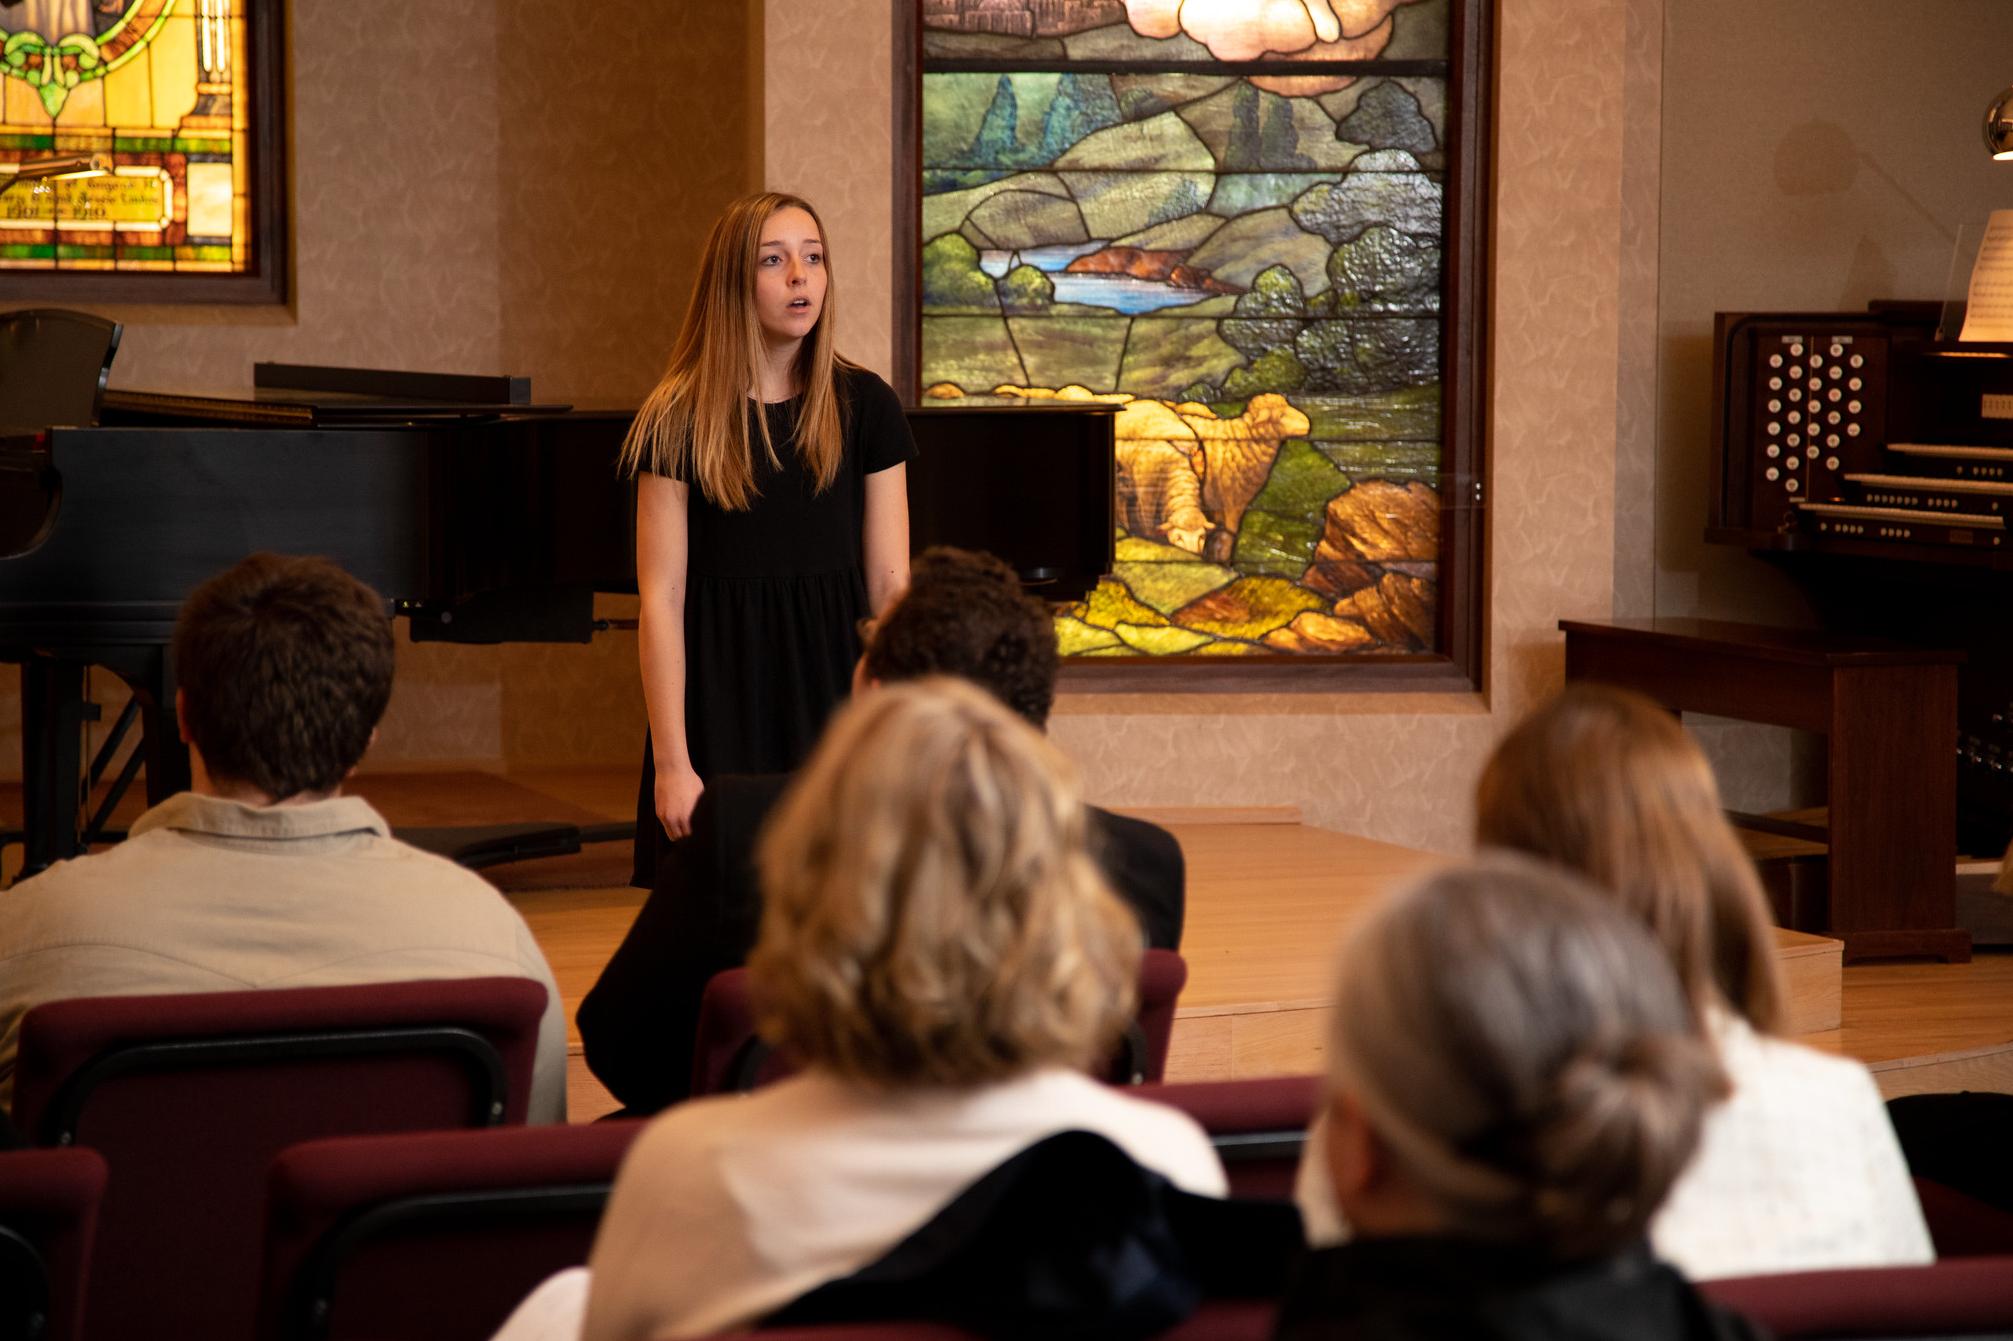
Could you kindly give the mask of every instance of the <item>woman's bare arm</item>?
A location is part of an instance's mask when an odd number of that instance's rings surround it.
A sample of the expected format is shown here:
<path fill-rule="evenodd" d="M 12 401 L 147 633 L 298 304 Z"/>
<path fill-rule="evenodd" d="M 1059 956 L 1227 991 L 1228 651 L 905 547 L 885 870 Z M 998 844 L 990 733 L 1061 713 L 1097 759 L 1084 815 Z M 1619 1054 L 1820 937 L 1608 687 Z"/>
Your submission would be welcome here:
<path fill-rule="evenodd" d="M 862 559 L 871 610 L 875 616 L 882 614 L 907 587 L 909 575 L 909 531 L 905 463 L 866 476 Z"/>
<path fill-rule="evenodd" d="M 636 571 L 641 604 L 639 623 L 639 658 L 655 759 L 655 808 L 669 838 L 680 838 L 689 830 L 689 815 L 704 786 L 690 763 L 685 717 L 686 655 L 683 618 L 688 566 L 687 524 L 688 484 L 646 472 L 638 477 Z"/>

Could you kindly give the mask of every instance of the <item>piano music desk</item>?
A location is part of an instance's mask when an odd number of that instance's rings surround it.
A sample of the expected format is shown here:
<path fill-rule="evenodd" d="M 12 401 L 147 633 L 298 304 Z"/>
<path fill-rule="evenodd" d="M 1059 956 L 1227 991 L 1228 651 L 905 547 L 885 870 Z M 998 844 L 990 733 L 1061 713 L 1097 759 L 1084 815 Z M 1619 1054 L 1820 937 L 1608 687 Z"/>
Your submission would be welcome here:
<path fill-rule="evenodd" d="M 1828 933 L 1843 940 L 1845 961 L 1916 955 L 1961 962 L 1970 958 L 1970 935 L 1956 926 L 1954 876 L 1957 713 L 1957 673 L 1963 654 L 1862 637 L 1691 618 L 1601 623 L 1565 620 L 1567 679 L 1600 681 L 1641 692 L 1677 713 L 1689 711 L 1816 732 L 1828 738 Z"/>

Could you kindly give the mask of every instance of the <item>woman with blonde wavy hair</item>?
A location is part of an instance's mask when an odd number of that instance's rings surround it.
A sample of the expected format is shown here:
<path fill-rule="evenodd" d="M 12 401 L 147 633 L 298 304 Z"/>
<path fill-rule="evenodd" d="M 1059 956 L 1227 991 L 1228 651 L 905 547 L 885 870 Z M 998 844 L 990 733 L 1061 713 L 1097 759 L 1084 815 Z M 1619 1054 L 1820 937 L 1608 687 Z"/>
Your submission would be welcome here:
<path fill-rule="evenodd" d="M 638 479 L 636 532 L 641 668 L 649 725 L 640 787 L 633 883 L 652 886 L 663 841 L 683 837 L 706 778 L 721 774 L 785 772 L 803 762 L 833 708 L 844 700 L 858 649 L 856 623 L 886 607 L 906 583 L 908 540 L 905 466 L 915 449 L 900 402 L 883 380 L 839 355 L 834 342 L 836 294 L 823 225 L 808 201 L 767 191 L 734 201 L 712 226 L 666 373 L 644 403 L 625 440 L 621 467 Z"/>
<path fill-rule="evenodd" d="M 1733 1082 L 1733 1098 L 1710 1118 L 1699 1159 L 1681 1181 L 1653 1231 L 1659 1250 L 1695 1278 L 1929 1261 L 1932 1245 L 1893 1131 L 1871 1076 L 1857 1062 L 1816 1052 L 1779 1037 L 1782 1007 L 1767 909 L 1752 865 L 1724 814 L 1709 764 L 1673 715 L 1638 694 L 1596 685 L 1575 685 L 1533 711 L 1501 742 L 1484 768 L 1477 791 L 1476 842 L 1547 858 L 1590 879 L 1657 936 L 1691 997 Z"/>
<path fill-rule="evenodd" d="M 764 1037 L 805 1069 L 752 1095 L 701 1099 L 671 1108 L 640 1136 L 618 1178 L 592 1257 L 586 1341 L 695 1336 L 745 1325 L 880 1258 L 983 1174 L 1046 1137 L 1072 1130 L 1093 1132 L 1186 1191 L 1222 1196 L 1223 1171 L 1205 1135 L 1182 1113 L 1125 1096 L 1084 1073 L 1108 1054 L 1132 1014 L 1141 936 L 1133 916 L 1107 888 L 1086 848 L 1086 816 L 1068 765 L 1037 732 L 981 690 L 955 680 L 931 679 L 872 690 L 842 712 L 771 818 L 757 854 L 766 902 L 749 970 Z"/>

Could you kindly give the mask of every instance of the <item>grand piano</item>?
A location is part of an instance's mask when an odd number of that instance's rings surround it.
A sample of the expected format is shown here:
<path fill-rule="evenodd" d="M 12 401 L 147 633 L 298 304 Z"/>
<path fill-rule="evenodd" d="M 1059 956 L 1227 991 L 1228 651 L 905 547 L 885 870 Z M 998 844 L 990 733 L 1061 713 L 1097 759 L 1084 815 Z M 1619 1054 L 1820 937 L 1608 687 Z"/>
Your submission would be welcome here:
<path fill-rule="evenodd" d="M 634 591 L 633 501 L 614 464 L 631 415 L 533 403 L 524 381 L 260 364 L 249 394 L 213 396 L 104 392 L 98 427 L 56 427 L 0 440 L 0 645 L 0 659 L 22 665 L 25 870 L 31 873 L 103 836 L 112 807 L 143 765 L 150 804 L 188 786 L 189 764 L 173 720 L 174 676 L 166 650 L 180 601 L 203 579 L 256 550 L 325 555 L 385 595 L 417 641 L 586 641 L 595 634 L 594 593 Z M 133 691 L 132 703 L 95 759 L 82 759 L 83 726 L 98 713 L 84 693 L 88 667 L 116 673 Z M 81 816 L 81 800 L 110 765 L 121 737 L 137 725 L 144 736 L 93 815 Z"/>
<path fill-rule="evenodd" d="M 247 394 L 198 395 L 103 391 L 97 427 L 56 427 L 0 439 L 0 660 L 22 665 L 25 869 L 29 874 L 110 836 L 109 815 L 142 768 L 150 804 L 188 786 L 190 765 L 173 720 L 174 677 L 167 649 L 180 602 L 202 580 L 256 550 L 324 555 L 381 592 L 418 642 L 585 642 L 605 627 L 593 613 L 596 592 L 635 592 L 633 487 L 619 479 L 615 462 L 632 413 L 533 403 L 526 380 L 260 364 Z M 909 472 L 913 545 L 958 544 L 1000 553 L 1044 597 L 1078 599 L 1112 566 L 1115 475 L 1113 406 L 1046 404 L 918 406 L 909 415 L 923 454 Z M 509 825 L 477 830 L 400 831 L 400 836 L 472 865 L 571 852 L 582 842 L 627 837 L 630 826 Z M 92 666 L 117 674 L 133 691 L 130 704 L 94 757 L 83 758 L 84 725 L 98 716 L 84 683 Z M 106 787 L 100 786 L 131 729 L 144 737 Z"/>

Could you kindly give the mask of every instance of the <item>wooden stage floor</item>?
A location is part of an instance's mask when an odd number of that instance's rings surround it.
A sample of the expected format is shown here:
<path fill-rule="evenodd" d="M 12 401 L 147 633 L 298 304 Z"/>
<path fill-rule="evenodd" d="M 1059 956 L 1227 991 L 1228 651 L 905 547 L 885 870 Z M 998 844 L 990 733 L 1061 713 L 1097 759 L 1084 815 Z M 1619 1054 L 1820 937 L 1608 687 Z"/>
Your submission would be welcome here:
<path fill-rule="evenodd" d="M 1132 810 L 1171 828 L 1183 845 L 1188 867 L 1188 906 L 1183 948 L 1191 973 L 1176 1016 L 1168 1079 L 1196 1080 L 1320 1070 L 1331 962 L 1349 923 L 1394 883 L 1438 861 L 1430 854 L 1300 824 L 1291 807 Z M 1911 962 L 1840 966 L 1837 941 L 1779 930 L 1778 955 L 1789 987 L 1792 1029 L 1805 1043 L 1865 1061 L 1888 1096 L 1960 1088 L 2013 1091 L 2013 953 L 1981 952 L 1967 964 Z M 640 905 L 643 892 L 627 887 L 627 845 L 590 847 L 578 855 L 495 868 L 488 873 L 522 910 L 548 954 L 571 1016 Z M 419 825 L 626 817 L 633 813 L 634 779 L 625 770 L 548 770 L 505 777 L 487 774 L 392 774 L 360 777 L 354 786 L 397 823 Z M 588 1121 L 614 1106 L 580 1061 L 574 1037 L 570 1113 Z"/>
<path fill-rule="evenodd" d="M 1183 846 L 1188 866 L 1188 909 L 1183 948 L 1191 975 L 1177 1014 L 1168 1078 L 1196 1080 L 1319 1070 L 1333 953 L 1351 921 L 1395 882 L 1432 865 L 1439 858 L 1401 847 L 1302 825 L 1290 807 L 1132 810 L 1171 828 Z M 1981 952 L 1970 964 L 1876 963 L 1840 968 L 1837 941 L 1780 931 L 1778 953 L 1790 986 L 1793 1031 L 1812 1046 L 1853 1056 L 1869 1064 L 1887 1095 L 1964 1088 L 2013 1091 L 2013 953 Z M 467 772 L 361 774 L 352 785 L 397 825 L 497 824 L 549 819 L 583 822 L 633 814 L 635 777 L 625 770 L 579 769 L 501 775 Z M 519 906 L 548 955 L 571 1017 L 640 905 L 644 893 L 627 886 L 628 846 L 606 843 L 567 857 L 512 864 L 484 872 Z M 615 1106 L 583 1066 L 574 1037 L 569 1110 L 575 1120 L 590 1120 Z M 11 796 L 0 790 L 0 818 Z"/>

